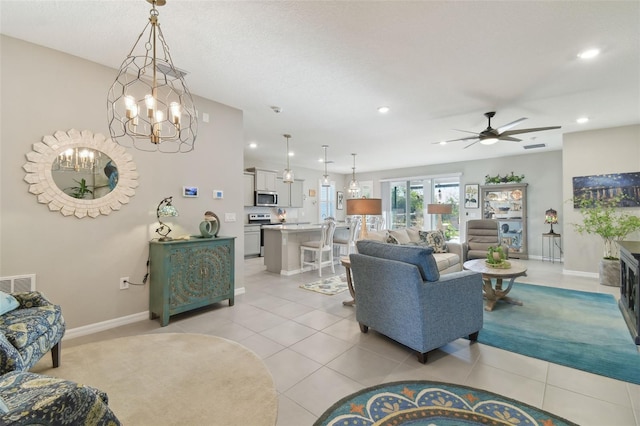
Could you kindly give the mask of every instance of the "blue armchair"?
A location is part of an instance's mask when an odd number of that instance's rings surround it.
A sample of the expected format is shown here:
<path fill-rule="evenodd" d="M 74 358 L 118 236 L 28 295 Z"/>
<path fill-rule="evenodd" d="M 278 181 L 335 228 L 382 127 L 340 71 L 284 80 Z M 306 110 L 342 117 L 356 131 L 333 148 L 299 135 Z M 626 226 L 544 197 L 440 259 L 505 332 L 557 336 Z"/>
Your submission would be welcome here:
<path fill-rule="evenodd" d="M 477 340 L 478 334 L 483 325 L 483 295 L 481 274 L 470 271 L 456 272 L 440 276 L 430 247 L 401 246 L 373 241 L 364 240 L 357 243 L 358 252 L 350 255 L 351 269 L 356 295 L 356 318 L 363 333 L 367 332 L 369 327 L 418 352 L 418 360 L 425 364 L 428 352 L 461 337 L 467 337 L 473 342 Z"/>

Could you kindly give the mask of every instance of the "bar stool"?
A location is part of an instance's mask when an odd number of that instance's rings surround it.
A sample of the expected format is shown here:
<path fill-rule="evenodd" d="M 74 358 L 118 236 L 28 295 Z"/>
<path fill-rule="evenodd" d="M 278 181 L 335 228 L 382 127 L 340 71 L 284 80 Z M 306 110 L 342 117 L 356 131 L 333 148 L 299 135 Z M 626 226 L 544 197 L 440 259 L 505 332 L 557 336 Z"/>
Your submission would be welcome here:
<path fill-rule="evenodd" d="M 333 237 L 333 244 L 339 248 L 338 254 L 342 255 L 348 255 L 356 252 L 355 242 L 359 234 L 360 224 L 360 216 L 352 216 L 345 219 L 349 229 L 349 233 L 347 238 Z M 343 253 L 343 248 L 346 248 L 346 253 Z"/>
<path fill-rule="evenodd" d="M 300 243 L 300 261 L 301 269 L 304 269 L 304 265 L 311 265 L 318 268 L 320 278 L 322 275 L 322 266 L 331 266 L 332 273 L 335 273 L 335 270 L 333 256 L 333 237 L 336 225 L 335 220 L 331 219 L 326 219 L 321 229 L 321 238 L 317 241 L 309 241 Z M 307 251 L 312 253 L 313 258 L 309 261 L 305 261 L 305 254 Z M 328 260 L 323 261 L 323 255 L 327 252 Z"/>

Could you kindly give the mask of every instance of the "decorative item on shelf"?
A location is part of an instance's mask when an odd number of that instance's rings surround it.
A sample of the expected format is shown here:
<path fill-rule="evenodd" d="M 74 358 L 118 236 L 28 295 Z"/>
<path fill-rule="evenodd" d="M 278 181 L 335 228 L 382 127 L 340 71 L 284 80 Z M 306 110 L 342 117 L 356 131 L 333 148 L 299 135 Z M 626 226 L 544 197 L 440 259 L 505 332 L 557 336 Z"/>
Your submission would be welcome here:
<path fill-rule="evenodd" d="M 167 0 L 145 0 L 152 5 L 149 20 L 122 64 L 117 77 L 108 94 L 108 121 L 111 137 L 121 145 L 145 151 L 158 151 L 170 153 L 188 152 L 193 150 L 197 134 L 197 115 L 191 94 L 184 79 L 187 72 L 177 69 L 174 65 L 158 20 L 159 13 L 155 6 L 163 6 Z M 148 29 L 148 35 L 143 37 Z"/>
<path fill-rule="evenodd" d="M 294 174 L 290 167 L 290 162 L 289 158 L 291 155 L 289 148 L 289 140 L 292 136 L 288 134 L 284 134 L 286 141 L 286 168 L 283 173 L 282 179 L 284 183 L 288 183 L 290 184 L 294 182 Z"/>
<path fill-rule="evenodd" d="M 558 222 L 558 218 L 557 211 L 551 208 L 545 212 L 545 224 L 550 224 L 551 228 L 548 234 L 556 234 L 553 229 L 553 224 L 557 224 Z"/>
<path fill-rule="evenodd" d="M 452 214 L 453 209 L 451 204 L 436 204 L 427 204 L 427 214 L 433 214 L 437 215 L 437 229 L 444 232 L 443 228 L 442 217 L 443 214 Z"/>
<path fill-rule="evenodd" d="M 219 230 L 220 222 L 216 214 L 210 211 L 206 211 L 204 217 L 204 221 L 200 223 L 199 227 L 201 234 L 203 238 L 210 238 L 217 237 Z"/>
<path fill-rule="evenodd" d="M 506 269 L 510 268 L 511 264 L 506 260 L 506 256 L 504 250 L 501 246 L 496 247 L 490 246 L 487 253 L 487 258 L 485 262 L 487 266 L 494 268 Z"/>
<path fill-rule="evenodd" d="M 520 183 L 524 180 L 525 176 L 524 175 L 516 176 L 512 170 L 511 175 L 506 175 L 502 178 L 499 174 L 494 176 L 485 175 L 485 184 L 493 184 L 516 183 Z"/>
<path fill-rule="evenodd" d="M 360 195 L 361 189 L 360 185 L 356 179 L 355 174 L 355 158 L 357 154 L 356 153 L 352 153 L 353 158 L 352 177 L 351 181 L 349 183 L 348 190 L 348 194 L 349 198 L 358 198 Z"/>
<path fill-rule="evenodd" d="M 323 178 L 320 184 L 324 187 L 329 187 L 331 184 L 329 178 L 329 176 L 327 170 L 327 165 L 329 162 L 327 159 L 327 151 L 328 145 L 322 145 L 322 146 L 324 150 L 324 173 Z"/>
<path fill-rule="evenodd" d="M 278 220 L 283 223 L 287 222 L 286 221 L 286 215 L 287 213 L 285 209 L 278 208 L 277 212 Z"/>
<path fill-rule="evenodd" d="M 161 221 L 160 217 L 174 217 L 178 216 L 178 212 L 176 208 L 172 205 L 172 197 L 165 197 L 159 204 L 156 212 L 158 221 L 160 225 L 155 231 L 160 235 L 159 241 L 169 241 L 173 239 L 167 235 L 171 232 L 171 228 L 166 224 Z"/>
<path fill-rule="evenodd" d="M 361 231 L 359 239 L 366 239 L 367 237 L 366 215 L 382 215 L 382 200 L 374 198 L 352 198 L 347 200 L 347 215 L 361 215 Z"/>

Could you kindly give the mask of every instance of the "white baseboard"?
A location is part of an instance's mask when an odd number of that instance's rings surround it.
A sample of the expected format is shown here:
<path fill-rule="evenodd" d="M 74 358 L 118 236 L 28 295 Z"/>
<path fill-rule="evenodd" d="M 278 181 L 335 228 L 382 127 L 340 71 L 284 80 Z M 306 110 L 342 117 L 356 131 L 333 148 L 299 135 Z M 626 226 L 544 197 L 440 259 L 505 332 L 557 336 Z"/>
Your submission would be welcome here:
<path fill-rule="evenodd" d="M 568 275 L 578 276 L 581 277 L 593 278 L 598 279 L 599 277 L 599 273 L 595 273 L 580 271 L 578 271 L 563 269 L 563 274 Z"/>
<path fill-rule="evenodd" d="M 79 327 L 74 328 L 66 331 L 63 340 L 68 340 L 79 337 L 104 331 L 125 325 L 149 319 L 150 315 L 149 311 L 148 311 L 138 313 L 101 322 Z M 245 293 L 245 287 L 234 289 L 234 295 L 237 296 Z"/>

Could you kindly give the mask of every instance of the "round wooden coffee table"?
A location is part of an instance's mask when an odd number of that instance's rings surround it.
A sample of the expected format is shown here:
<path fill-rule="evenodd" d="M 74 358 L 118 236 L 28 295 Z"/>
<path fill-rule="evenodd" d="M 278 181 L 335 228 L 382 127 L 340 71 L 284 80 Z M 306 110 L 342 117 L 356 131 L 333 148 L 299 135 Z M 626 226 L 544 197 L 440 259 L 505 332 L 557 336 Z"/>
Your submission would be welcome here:
<path fill-rule="evenodd" d="M 507 296 L 512 287 L 516 277 L 526 276 L 527 268 L 521 263 L 515 261 L 509 260 L 511 267 L 507 269 L 494 268 L 487 266 L 484 259 L 476 259 L 465 262 L 463 266 L 464 269 L 482 273 L 484 296 L 487 301 L 485 308 L 486 311 L 492 311 L 498 300 L 503 300 L 508 303 L 516 305 L 522 306 L 522 302 L 511 298 Z M 510 280 L 506 288 L 503 288 L 503 279 L 508 279 Z M 492 284 L 492 279 L 495 279 L 495 288 Z"/>

